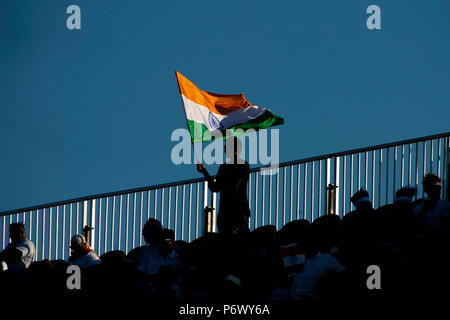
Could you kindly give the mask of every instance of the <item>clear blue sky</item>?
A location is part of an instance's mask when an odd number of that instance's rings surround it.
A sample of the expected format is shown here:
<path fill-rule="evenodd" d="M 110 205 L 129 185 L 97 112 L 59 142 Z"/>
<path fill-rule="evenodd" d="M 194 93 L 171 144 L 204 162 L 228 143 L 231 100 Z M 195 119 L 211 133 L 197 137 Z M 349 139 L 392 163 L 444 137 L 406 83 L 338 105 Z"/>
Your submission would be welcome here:
<path fill-rule="evenodd" d="M 244 93 L 251 103 L 268 107 L 286 120 L 280 130 L 280 160 L 285 161 L 448 131 L 450 127 L 450 5 L 449 0 L 343 1 L 241 1 L 207 1 L 27 0 L 1 0 L 0 5 L 0 211 L 35 205 L 87 195 L 199 177 L 193 166 L 171 164 L 170 153 L 175 143 L 170 141 L 172 130 L 185 127 L 185 119 L 174 73 L 177 69 L 204 90 L 220 93 Z M 71 31 L 66 28 L 66 8 L 72 4 L 80 5 L 82 30 Z M 365 9 L 373 3 L 381 7 L 381 30 L 367 30 Z"/>

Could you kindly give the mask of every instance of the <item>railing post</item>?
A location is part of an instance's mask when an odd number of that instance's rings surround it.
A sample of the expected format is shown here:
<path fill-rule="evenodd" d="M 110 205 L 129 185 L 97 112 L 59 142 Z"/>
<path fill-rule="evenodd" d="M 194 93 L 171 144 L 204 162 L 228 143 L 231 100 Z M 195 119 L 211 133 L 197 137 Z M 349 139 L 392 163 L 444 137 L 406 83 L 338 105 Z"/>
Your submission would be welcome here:
<path fill-rule="evenodd" d="M 214 218 L 215 208 L 210 206 L 206 206 L 205 208 L 204 206 L 204 234 L 214 232 L 215 219 Z"/>
<path fill-rule="evenodd" d="M 336 214 L 335 206 L 336 204 L 336 188 L 338 187 L 332 184 L 328 184 L 327 189 L 327 215 Z"/>
<path fill-rule="evenodd" d="M 83 229 L 82 227 L 83 234 L 89 246 L 92 247 L 94 246 L 95 237 L 91 233 L 91 232 L 94 228 L 95 220 L 95 199 L 91 201 L 90 216 L 89 225 L 87 224 L 88 222 L 88 200 L 83 201 L 83 216 L 82 223 Z"/>
<path fill-rule="evenodd" d="M 92 235 L 91 231 L 94 229 L 92 227 L 85 225 L 83 229 L 81 230 L 83 230 L 83 234 L 85 238 L 87 244 L 91 247 L 91 233 Z"/>

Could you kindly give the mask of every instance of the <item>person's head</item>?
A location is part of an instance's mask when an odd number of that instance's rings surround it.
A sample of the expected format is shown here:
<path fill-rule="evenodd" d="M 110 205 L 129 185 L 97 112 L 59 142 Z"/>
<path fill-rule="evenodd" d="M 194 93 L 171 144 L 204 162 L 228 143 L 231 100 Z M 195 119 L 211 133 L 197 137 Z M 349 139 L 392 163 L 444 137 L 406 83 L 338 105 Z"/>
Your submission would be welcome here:
<path fill-rule="evenodd" d="M 311 223 L 305 219 L 300 220 L 296 220 L 289 222 L 282 227 L 278 232 L 278 236 L 281 244 L 286 245 L 295 243 L 299 244 L 303 246 L 305 245 L 306 234 L 308 227 Z"/>
<path fill-rule="evenodd" d="M 228 137 L 225 142 L 224 151 L 226 155 L 226 158 L 231 159 L 237 159 L 239 156 L 242 148 L 242 144 L 241 140 L 236 137 Z"/>
<path fill-rule="evenodd" d="M 74 235 L 71 239 L 71 241 L 70 248 L 71 248 L 73 252 L 80 252 L 84 250 L 86 248 L 87 244 L 84 236 L 79 234 L 78 235 Z"/>
<path fill-rule="evenodd" d="M 25 227 L 23 223 L 11 223 L 9 227 L 9 231 L 12 244 L 13 243 L 18 243 L 25 240 L 26 238 L 26 236 Z"/>
<path fill-rule="evenodd" d="M 142 231 L 142 234 L 146 243 L 150 245 L 157 245 L 161 242 L 162 238 L 162 227 L 161 223 L 157 220 L 152 218 L 150 218 L 145 224 Z"/>
<path fill-rule="evenodd" d="M 438 176 L 431 173 L 427 173 L 429 174 L 426 174 L 422 182 L 423 188 L 424 190 L 427 194 L 430 199 L 434 199 L 436 200 L 440 199 L 441 189 L 441 181 L 439 177 Z"/>
<path fill-rule="evenodd" d="M 372 208 L 372 204 L 369 198 L 369 195 L 367 191 L 363 189 L 361 189 L 357 192 L 351 197 L 351 201 L 359 211 L 361 209 Z"/>
<path fill-rule="evenodd" d="M 161 230 L 162 236 L 162 240 L 163 238 L 162 244 L 160 248 L 162 256 L 163 255 L 168 255 L 172 252 L 175 240 L 175 236 L 174 231 L 170 229 L 165 228 Z"/>
<path fill-rule="evenodd" d="M 405 187 L 398 190 L 397 189 L 396 196 L 396 201 L 406 202 L 411 203 L 416 191 L 415 188 L 409 187 Z"/>

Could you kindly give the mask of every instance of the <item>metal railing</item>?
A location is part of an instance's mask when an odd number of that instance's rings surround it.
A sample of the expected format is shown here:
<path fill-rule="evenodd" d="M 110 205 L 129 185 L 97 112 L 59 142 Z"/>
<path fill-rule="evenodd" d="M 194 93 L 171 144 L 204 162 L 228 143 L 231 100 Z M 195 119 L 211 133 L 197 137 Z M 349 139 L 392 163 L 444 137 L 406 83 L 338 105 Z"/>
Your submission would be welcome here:
<path fill-rule="evenodd" d="M 416 186 L 418 197 L 424 197 L 421 181 L 425 173 L 433 172 L 442 178 L 442 195 L 448 197 L 449 149 L 450 132 L 447 133 L 299 160 L 279 164 L 278 168 L 259 167 L 251 170 L 248 186 L 248 196 L 251 212 L 250 229 L 269 224 L 275 225 L 278 229 L 288 222 L 297 219 L 307 219 L 311 221 L 321 215 L 332 213 L 342 216 L 352 210 L 351 195 L 362 187 L 369 192 L 375 208 L 394 201 L 395 191 L 402 186 Z M 27 237 L 36 244 L 36 259 L 66 259 L 69 254 L 69 242 L 72 235 L 82 232 L 84 226 L 92 226 L 90 244 L 99 255 L 112 250 L 122 250 L 126 252 L 143 243 L 141 232 L 144 222 L 151 217 L 160 220 L 163 226 L 174 230 L 176 239 L 191 241 L 203 234 L 206 227 L 215 231 L 215 223 L 208 225 L 204 220 L 204 207 L 216 208 L 219 195 L 209 191 L 204 178 L 183 181 L 85 197 L 0 213 L 0 248 L 4 248 L 9 240 L 8 225 L 13 222 L 23 222 L 26 227 Z"/>

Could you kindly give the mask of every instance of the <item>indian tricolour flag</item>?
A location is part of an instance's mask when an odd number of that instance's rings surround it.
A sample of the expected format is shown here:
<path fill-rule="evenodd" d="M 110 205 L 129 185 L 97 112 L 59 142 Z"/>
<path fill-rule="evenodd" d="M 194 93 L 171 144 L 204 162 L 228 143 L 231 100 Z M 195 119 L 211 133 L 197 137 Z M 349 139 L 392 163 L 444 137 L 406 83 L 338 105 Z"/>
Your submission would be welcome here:
<path fill-rule="evenodd" d="M 226 134 L 237 135 L 248 129 L 252 129 L 256 130 L 268 128 L 272 126 L 283 124 L 284 119 L 274 114 L 267 108 L 256 106 L 247 101 L 243 94 L 227 95 L 213 93 L 201 90 L 185 77 L 177 71 L 176 74 L 185 111 L 189 130 L 193 142 L 211 141 L 218 132 L 224 137 Z"/>

